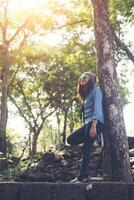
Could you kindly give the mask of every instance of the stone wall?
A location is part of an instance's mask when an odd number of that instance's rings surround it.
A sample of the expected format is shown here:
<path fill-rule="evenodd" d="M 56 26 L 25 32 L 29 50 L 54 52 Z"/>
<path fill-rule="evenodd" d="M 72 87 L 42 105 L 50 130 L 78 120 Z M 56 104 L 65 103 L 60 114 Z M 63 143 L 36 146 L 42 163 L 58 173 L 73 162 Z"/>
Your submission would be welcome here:
<path fill-rule="evenodd" d="M 15 183 L 0 183 L 0 200 L 133 200 L 134 198 L 134 183 L 127 184 L 125 183 L 107 183 L 109 182 L 102 183 L 98 183 L 94 182 L 85 184 L 81 183 L 76 184 L 66 183 L 57 184 L 55 183 L 42 183 L 38 182 L 34 183 L 17 183 L 13 182 Z"/>

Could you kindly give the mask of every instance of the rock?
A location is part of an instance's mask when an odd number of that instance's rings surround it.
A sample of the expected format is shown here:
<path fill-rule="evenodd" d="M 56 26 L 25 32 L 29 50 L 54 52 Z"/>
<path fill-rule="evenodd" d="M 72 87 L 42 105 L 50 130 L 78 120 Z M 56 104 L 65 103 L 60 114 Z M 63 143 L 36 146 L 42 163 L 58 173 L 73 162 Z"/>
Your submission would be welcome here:
<path fill-rule="evenodd" d="M 37 165 L 36 161 L 35 163 L 36 163 L 34 167 L 34 163 L 23 173 L 20 176 L 18 180 L 27 181 L 38 181 L 53 182 L 62 181 L 67 182 L 74 178 L 78 173 L 82 159 L 81 160 L 82 155 L 82 151 L 81 146 L 75 146 L 73 147 L 67 146 L 63 152 L 55 153 L 51 151 L 46 152 L 42 157 Z M 98 165 L 95 167 L 96 164 L 94 163 L 99 162 L 99 158 L 98 160 L 99 155 L 98 153 L 93 151 L 92 156 L 92 165 L 88 167 L 90 171 L 95 171 L 95 173 L 91 173 L 97 176 L 97 167 Z M 96 157 L 98 158 L 93 158 Z"/>
<path fill-rule="evenodd" d="M 67 145 L 63 151 L 54 151 L 56 152 L 49 151 L 45 153 L 44 154 L 38 162 L 38 165 L 35 161 L 35 166 L 31 164 L 27 170 L 26 170 L 18 177 L 14 180 L 21 181 L 33 181 L 54 182 L 68 182 L 76 176 L 77 176 L 78 172 L 79 172 L 82 159 L 82 147 L 80 146 L 75 146 L 71 147 Z M 91 176 L 98 177 L 100 178 L 96 179 L 98 178 L 94 179 L 98 181 L 103 181 L 103 151 L 99 146 L 95 146 L 92 150 L 91 155 L 91 162 L 90 162 L 87 175 L 88 175 L 88 179 L 86 180 L 91 180 Z"/>

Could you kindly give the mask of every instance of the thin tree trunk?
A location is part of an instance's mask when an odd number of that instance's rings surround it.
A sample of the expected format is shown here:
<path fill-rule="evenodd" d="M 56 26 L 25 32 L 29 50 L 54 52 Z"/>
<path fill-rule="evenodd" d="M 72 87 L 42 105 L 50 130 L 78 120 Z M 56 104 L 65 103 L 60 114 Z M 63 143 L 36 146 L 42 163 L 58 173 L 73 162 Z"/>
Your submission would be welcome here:
<path fill-rule="evenodd" d="M 94 18 L 94 27 L 96 44 L 97 62 L 97 66 L 98 74 L 100 85 L 104 93 L 105 103 L 105 114 L 106 132 L 110 141 L 111 145 L 109 145 L 109 149 L 111 160 L 110 167 L 111 165 L 112 179 L 114 181 L 125 181 L 127 182 L 132 180 L 131 173 L 129 158 L 128 145 L 123 116 L 123 112 L 122 101 L 120 96 L 118 79 L 117 77 L 115 60 L 114 55 L 114 50 L 112 32 L 109 20 L 108 11 L 108 0 L 91 0 L 93 6 Z"/>
<path fill-rule="evenodd" d="M 28 146 L 29 152 L 29 156 L 32 157 L 32 141 L 31 143 L 32 139 L 31 132 L 30 130 L 29 139 Z"/>
<path fill-rule="evenodd" d="M 63 143 L 65 146 L 66 142 L 66 134 L 67 122 L 68 110 L 66 112 L 65 110 L 64 121 L 63 134 Z"/>
<path fill-rule="evenodd" d="M 40 134 L 36 134 L 34 133 L 32 141 L 32 152 L 31 150 L 32 155 L 30 156 L 34 157 L 36 155 L 37 151 L 37 145 L 38 135 Z"/>
<path fill-rule="evenodd" d="M 74 129 L 74 123 L 75 125 L 74 118 L 74 112 L 72 108 L 73 105 L 71 105 L 71 115 L 69 117 L 69 127 L 70 133 L 72 133 Z"/>
<path fill-rule="evenodd" d="M 60 136 L 61 138 L 60 125 L 60 116 L 59 118 L 60 114 L 60 109 L 59 112 L 58 110 L 56 114 L 57 120 L 57 131 L 56 144 L 60 145 L 61 144 L 61 140 Z"/>

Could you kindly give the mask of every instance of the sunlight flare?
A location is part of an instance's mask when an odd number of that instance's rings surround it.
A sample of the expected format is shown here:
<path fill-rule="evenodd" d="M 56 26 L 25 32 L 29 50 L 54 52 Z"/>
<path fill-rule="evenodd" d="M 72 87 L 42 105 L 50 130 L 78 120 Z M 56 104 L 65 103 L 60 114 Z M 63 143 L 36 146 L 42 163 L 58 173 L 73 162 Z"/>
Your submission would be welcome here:
<path fill-rule="evenodd" d="M 11 0 L 9 5 L 12 10 L 21 9 L 25 9 L 25 10 L 33 8 L 37 8 L 35 7 L 41 3 L 46 3 L 49 1 L 47 0 Z"/>

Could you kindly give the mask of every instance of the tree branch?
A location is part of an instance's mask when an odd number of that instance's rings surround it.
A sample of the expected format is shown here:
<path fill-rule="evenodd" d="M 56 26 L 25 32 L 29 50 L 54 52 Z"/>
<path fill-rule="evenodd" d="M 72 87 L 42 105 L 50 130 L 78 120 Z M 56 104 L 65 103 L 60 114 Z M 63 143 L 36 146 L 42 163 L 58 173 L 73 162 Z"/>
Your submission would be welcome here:
<path fill-rule="evenodd" d="M 75 21 L 71 23 L 69 23 L 59 26 L 49 29 L 49 31 L 51 31 L 63 28 L 69 26 L 73 26 L 77 24 L 83 23 L 84 22 L 88 22 L 88 20 L 86 18 L 85 20 Z"/>
<path fill-rule="evenodd" d="M 35 117 L 33 113 L 32 114 L 32 110 L 28 102 L 27 101 L 25 94 L 23 90 L 23 88 L 21 84 L 19 83 L 21 82 L 17 82 L 18 85 L 21 93 L 23 96 L 25 104 L 26 105 L 28 109 L 31 114 L 32 118 L 35 119 Z M 35 120 L 34 119 L 34 121 L 35 121 Z"/>
<path fill-rule="evenodd" d="M 39 91 L 38 93 L 37 91 L 37 98 L 40 110 L 40 111 L 37 116 L 36 120 L 40 119 L 38 118 L 41 117 L 41 122 L 42 120 L 41 125 L 43 121 L 43 125 L 44 124 L 43 120 L 44 122 L 49 116 L 55 112 L 55 110 L 54 110 L 49 113 L 47 114 L 49 115 L 44 116 L 43 113 L 45 113 L 45 109 L 49 106 L 49 102 L 45 103 L 42 105 L 39 97 L 40 95 Z"/>
<path fill-rule="evenodd" d="M 113 32 L 113 36 L 116 43 L 117 47 L 121 48 L 124 52 L 125 51 L 129 59 L 134 63 L 134 56 L 125 44 L 119 39 L 114 31 Z"/>
<path fill-rule="evenodd" d="M 31 124 L 27 118 L 24 114 L 23 112 L 18 105 L 15 100 L 12 96 L 8 94 L 8 96 L 11 101 L 17 108 L 20 114 L 24 119 L 27 123 L 32 130 L 33 128 Z"/>
<path fill-rule="evenodd" d="M 8 92 L 9 90 L 14 82 L 14 81 L 19 70 L 19 68 L 18 66 L 14 73 L 12 78 L 11 79 L 11 80 L 8 85 Z"/>
<path fill-rule="evenodd" d="M 41 131 L 43 126 L 46 119 L 53 114 L 56 110 L 54 110 L 49 113 L 49 114 L 42 118 L 42 122 L 39 128 L 38 129 L 38 133 L 40 133 L 40 131 Z"/>
<path fill-rule="evenodd" d="M 20 52 L 20 51 L 24 45 L 25 42 L 28 37 L 28 33 L 27 35 L 24 31 L 24 36 L 21 42 L 20 43 L 18 51 Z"/>
<path fill-rule="evenodd" d="M 13 33 L 13 37 L 12 35 L 11 37 L 8 41 L 8 43 L 11 43 L 15 38 L 22 30 L 26 25 L 29 21 L 31 19 L 28 19 L 30 18 L 26 19 L 24 23 L 19 27 L 18 28 L 14 34 Z"/>

